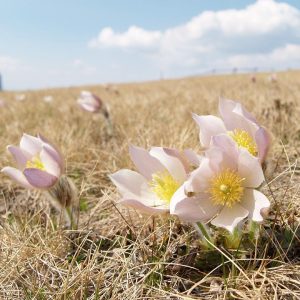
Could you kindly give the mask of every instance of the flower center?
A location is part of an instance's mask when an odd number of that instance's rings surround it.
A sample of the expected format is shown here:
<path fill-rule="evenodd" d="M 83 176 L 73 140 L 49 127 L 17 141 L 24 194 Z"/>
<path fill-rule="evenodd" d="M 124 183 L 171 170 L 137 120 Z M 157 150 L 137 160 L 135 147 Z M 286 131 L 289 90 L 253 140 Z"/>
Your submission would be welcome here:
<path fill-rule="evenodd" d="M 151 188 L 152 191 L 156 194 L 158 198 L 167 202 L 168 203 L 170 203 L 172 197 L 180 185 L 168 172 L 161 172 L 152 175 L 152 179 L 149 184 Z"/>
<path fill-rule="evenodd" d="M 42 162 L 39 157 L 33 157 L 32 159 L 27 161 L 26 164 L 26 168 L 34 168 L 42 170 L 45 170 L 44 164 Z"/>
<path fill-rule="evenodd" d="M 244 189 L 241 184 L 244 179 L 239 176 L 236 172 L 228 169 L 223 171 L 215 176 L 215 177 L 211 179 L 211 185 L 209 191 L 211 195 L 214 204 L 219 205 L 225 205 L 228 207 L 232 207 L 235 203 L 240 202 Z"/>
<path fill-rule="evenodd" d="M 254 156 L 257 156 L 258 152 L 256 143 L 255 142 L 248 132 L 240 129 L 236 129 L 232 131 L 227 132 L 229 133 L 228 134 L 237 144 L 240 147 L 246 148 L 249 152 L 251 154 Z"/>

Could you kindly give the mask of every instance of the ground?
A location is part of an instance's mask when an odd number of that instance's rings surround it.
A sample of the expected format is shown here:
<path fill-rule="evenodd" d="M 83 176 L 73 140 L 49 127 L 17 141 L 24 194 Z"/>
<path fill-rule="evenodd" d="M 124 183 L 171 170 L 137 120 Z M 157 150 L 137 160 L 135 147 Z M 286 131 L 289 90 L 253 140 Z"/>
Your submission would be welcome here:
<path fill-rule="evenodd" d="M 29 191 L 17 185 L 4 175 L 0 175 L 0 299 L 249 299 L 300 299 L 299 225 L 300 205 L 299 187 L 300 171 L 298 163 L 300 148 L 300 72 L 290 71 L 277 74 L 277 82 L 270 82 L 267 74 L 257 74 L 255 84 L 248 74 L 189 78 L 140 83 L 65 88 L 22 92 L 27 96 L 25 101 L 15 101 L 16 92 L 0 92 L 0 99 L 5 100 L 6 106 L 0 108 L 0 139 L 1 167 L 12 165 L 13 161 L 5 149 L 8 144 L 17 144 L 23 132 L 33 135 L 41 133 L 53 142 L 65 156 L 67 174 L 77 186 L 80 202 L 80 216 L 78 230 L 68 230 L 59 225 L 59 216 L 42 191 Z M 218 101 L 220 96 L 242 102 L 272 134 L 272 147 L 265 168 L 267 182 L 261 189 L 271 199 L 272 205 L 269 217 L 261 227 L 260 238 L 240 251 L 229 250 L 221 242 L 214 251 L 204 250 L 192 226 L 181 222 L 175 218 L 143 216 L 134 210 L 125 208 L 117 204 L 119 196 L 107 175 L 122 168 L 134 168 L 128 153 L 129 144 L 145 147 L 158 146 L 177 147 L 180 151 L 189 147 L 199 151 L 198 129 L 191 117 L 191 112 L 202 114 L 217 114 Z M 115 135 L 108 135 L 104 118 L 81 110 L 75 102 L 81 90 L 89 90 L 99 95 L 109 107 Z M 55 99 L 49 103 L 43 102 L 43 96 L 52 95 Z"/>

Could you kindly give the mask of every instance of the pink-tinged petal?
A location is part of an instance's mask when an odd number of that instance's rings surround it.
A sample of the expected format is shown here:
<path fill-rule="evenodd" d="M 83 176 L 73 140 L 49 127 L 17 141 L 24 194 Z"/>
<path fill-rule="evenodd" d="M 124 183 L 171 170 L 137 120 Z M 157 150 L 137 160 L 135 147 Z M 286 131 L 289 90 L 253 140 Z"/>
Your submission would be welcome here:
<path fill-rule="evenodd" d="M 196 154 L 193 150 L 189 149 L 185 149 L 184 151 L 184 155 L 186 159 L 192 166 L 196 166 L 197 167 L 199 166 L 201 161 L 203 157 L 203 156 Z"/>
<path fill-rule="evenodd" d="M 245 187 L 250 187 L 254 188 L 259 186 L 263 183 L 264 179 L 264 176 L 262 168 L 260 162 L 258 158 L 253 156 L 246 150 L 242 148 L 241 147 L 238 162 L 238 174 L 239 174 L 242 179 L 243 177 L 242 185 Z"/>
<path fill-rule="evenodd" d="M 80 99 L 85 100 L 86 103 L 90 103 L 94 105 L 96 107 L 101 108 L 101 107 L 103 103 L 101 99 L 96 95 L 88 91 L 81 91 Z"/>
<path fill-rule="evenodd" d="M 260 127 L 256 132 L 255 136 L 255 140 L 258 148 L 258 156 L 260 160 L 260 162 L 263 162 L 265 159 L 271 144 L 271 139 L 270 135 L 266 129 L 262 127 Z"/>
<path fill-rule="evenodd" d="M 140 174 L 134 171 L 126 169 L 122 169 L 108 176 L 111 180 L 116 186 L 121 194 L 122 194 L 123 198 L 135 198 L 143 196 L 145 196 L 145 191 L 147 196 L 148 196 L 149 190 L 148 184 L 145 178 Z"/>
<path fill-rule="evenodd" d="M 22 169 L 25 168 L 27 162 L 31 157 L 32 156 L 22 150 L 18 147 L 9 145 L 7 148 L 8 150 L 13 156 L 18 166 L 18 168 Z"/>
<path fill-rule="evenodd" d="M 209 159 L 207 157 L 203 157 L 201 161 L 200 166 L 191 173 L 189 177 L 184 184 L 186 194 L 187 193 L 206 193 L 209 187 L 211 178 L 213 177 L 215 173 L 213 169 L 211 167 Z"/>
<path fill-rule="evenodd" d="M 119 202 L 119 203 L 125 206 L 133 208 L 138 210 L 143 213 L 152 215 L 159 214 L 169 213 L 169 208 L 167 204 L 165 203 L 161 203 L 156 206 L 150 206 L 150 205 L 146 203 L 146 204 L 139 200 L 133 199 L 124 199 Z"/>
<path fill-rule="evenodd" d="M 224 123 L 220 118 L 210 115 L 201 116 L 194 114 L 193 113 L 193 118 L 198 125 L 200 129 L 200 134 L 199 134 L 201 146 L 202 145 L 205 147 L 210 147 L 211 137 L 219 134 L 226 133 L 226 129 Z"/>
<path fill-rule="evenodd" d="M 170 204 L 170 214 L 179 216 L 178 217 L 182 220 L 191 222 L 195 222 L 200 221 L 204 222 L 209 220 L 217 214 L 221 207 L 213 205 L 208 195 L 206 194 L 198 194 L 197 196 L 189 197 L 185 194 L 185 187 L 182 185 L 175 193 L 172 198 Z"/>
<path fill-rule="evenodd" d="M 23 173 L 28 181 L 33 187 L 41 189 L 46 189 L 52 187 L 57 181 L 59 179 L 55 176 L 39 169 L 33 168 L 26 168 Z"/>
<path fill-rule="evenodd" d="M 226 169 L 237 170 L 237 161 L 239 154 L 239 150 L 235 142 L 226 134 L 222 134 L 212 137 L 211 144 L 211 148 L 206 151 L 206 155 L 211 161 L 214 170 L 221 170 Z"/>
<path fill-rule="evenodd" d="M 10 167 L 5 167 L 0 171 L 3 173 L 7 175 L 12 179 L 21 185 L 27 188 L 33 188 L 28 181 L 24 175 L 20 170 Z"/>
<path fill-rule="evenodd" d="M 166 154 L 170 156 L 172 156 L 180 160 L 180 161 L 184 168 L 186 173 L 190 172 L 189 171 L 189 164 L 185 157 L 183 153 L 182 154 L 179 150 L 172 148 L 168 148 L 164 147 L 163 149 Z"/>
<path fill-rule="evenodd" d="M 164 208 L 168 207 L 167 203 L 159 199 L 151 190 L 147 182 L 143 176 L 136 172 L 127 169 L 123 169 L 118 171 L 115 173 L 109 176 L 112 182 L 115 184 L 122 196 L 123 201 L 128 201 L 124 203 L 134 203 L 131 201 L 135 200 L 141 203 L 141 205 L 146 206 L 152 208 Z"/>
<path fill-rule="evenodd" d="M 264 219 L 265 212 L 269 209 L 270 206 L 270 202 L 266 196 L 260 192 L 256 190 L 252 189 L 245 189 L 244 193 L 243 198 L 240 204 L 246 209 L 249 211 L 249 218 L 256 222 L 262 222 Z"/>
<path fill-rule="evenodd" d="M 159 147 L 152 147 L 149 153 L 150 153 L 151 156 L 156 158 L 168 171 L 175 180 L 180 183 L 184 182 L 186 178 L 187 174 L 187 173 L 184 166 L 181 161 L 181 160 L 174 156 L 168 154 L 169 150 L 166 151 L 165 148 Z"/>
<path fill-rule="evenodd" d="M 161 162 L 151 155 L 150 155 L 148 151 L 142 148 L 131 145 L 130 145 L 129 149 L 129 153 L 132 161 L 139 172 L 141 174 L 148 180 L 152 180 L 152 174 L 159 172 L 163 172 L 166 168 L 160 163 Z"/>
<path fill-rule="evenodd" d="M 233 112 L 237 113 L 241 115 L 246 118 L 252 122 L 257 124 L 257 121 L 253 115 L 247 111 L 241 103 L 232 100 L 226 99 L 221 97 L 219 103 L 219 109 L 222 119 L 225 120 L 230 113 Z"/>
<path fill-rule="evenodd" d="M 38 154 L 42 149 L 42 143 L 39 138 L 32 136 L 31 136 L 27 134 L 23 134 L 23 135 L 20 142 L 20 147 L 23 151 L 24 150 L 32 156 L 34 156 Z"/>
<path fill-rule="evenodd" d="M 56 161 L 60 166 L 61 171 L 63 172 L 64 170 L 64 159 L 62 154 L 59 149 L 50 142 L 50 141 L 40 134 L 38 134 L 38 138 L 43 142 L 43 146 L 47 148 L 47 150 L 50 154 Z"/>
<path fill-rule="evenodd" d="M 86 103 L 85 100 L 79 99 L 77 100 L 79 101 L 77 101 L 79 105 L 80 105 L 83 110 L 94 113 L 99 111 L 99 108 L 96 104 L 96 106 L 91 103 Z"/>
<path fill-rule="evenodd" d="M 254 138 L 255 132 L 257 131 L 258 127 L 258 126 L 255 119 L 245 110 L 241 104 L 233 101 L 232 100 L 220 99 L 219 107 L 220 113 L 225 124 L 227 130 L 232 131 L 236 129 L 238 129 L 243 130 L 247 132 Z"/>
<path fill-rule="evenodd" d="M 62 170 L 61 170 L 59 162 L 57 161 L 56 160 L 55 156 L 53 156 L 52 149 L 46 144 L 44 145 L 43 146 L 42 150 L 40 153 L 40 157 L 42 163 L 43 163 L 46 172 L 53 175 L 57 177 L 60 177 L 61 173 Z"/>
<path fill-rule="evenodd" d="M 211 222 L 214 226 L 221 227 L 226 229 L 232 233 L 237 225 L 245 218 L 249 215 L 249 211 L 238 204 L 235 204 L 234 206 L 230 208 L 226 206 L 222 209 L 218 216 L 211 221 Z"/>
<path fill-rule="evenodd" d="M 78 103 L 84 110 L 95 113 L 100 111 L 102 107 L 102 102 L 100 98 L 88 91 L 82 91 L 80 97 L 77 101 Z"/>
<path fill-rule="evenodd" d="M 227 99 L 220 97 L 219 102 L 219 111 L 221 116 L 224 121 L 230 113 L 231 114 L 235 107 L 236 107 L 237 104 L 238 103 L 232 100 Z"/>

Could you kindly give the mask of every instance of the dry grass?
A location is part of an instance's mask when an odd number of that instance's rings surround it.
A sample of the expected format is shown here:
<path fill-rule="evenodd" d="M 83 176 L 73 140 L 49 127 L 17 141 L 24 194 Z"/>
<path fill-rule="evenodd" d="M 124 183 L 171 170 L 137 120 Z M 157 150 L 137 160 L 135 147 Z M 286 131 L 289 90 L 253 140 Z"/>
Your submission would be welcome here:
<path fill-rule="evenodd" d="M 110 107 L 115 129 L 115 136 L 110 139 L 106 132 L 104 120 L 100 116 L 96 118 L 78 108 L 75 101 L 82 87 L 26 92 L 27 98 L 24 102 L 14 101 L 15 93 L 1 92 L 0 97 L 6 99 L 8 105 L 0 110 L 0 138 L 1 166 L 8 165 L 12 160 L 5 150 L 6 144 L 17 144 L 23 132 L 33 135 L 40 132 L 60 147 L 67 161 L 67 173 L 74 181 L 80 193 L 81 209 L 79 231 L 64 230 L 58 226 L 57 213 L 51 208 L 44 195 L 38 191 L 30 192 L 19 187 L 1 174 L 0 217 L 0 299 L 268 299 L 300 299 L 299 225 L 300 209 L 299 187 L 300 171 L 298 161 L 300 148 L 300 72 L 278 73 L 278 83 L 268 83 L 266 74 L 258 75 L 257 83 L 253 84 L 248 75 L 219 76 L 202 78 L 195 78 L 139 84 L 118 85 L 116 89 L 108 89 L 102 86 L 83 87 L 101 96 Z M 250 245 L 245 253 L 237 253 L 224 249 L 221 244 L 211 253 L 202 250 L 193 228 L 174 219 L 143 217 L 134 211 L 115 205 L 118 196 L 107 175 L 123 167 L 132 168 L 128 153 L 128 143 L 146 147 L 157 145 L 198 149 L 198 131 L 190 116 L 190 112 L 205 114 L 217 113 L 218 96 L 239 100 L 273 133 L 273 145 L 266 171 L 269 184 L 263 188 L 272 201 L 272 213 L 262 228 L 262 238 L 254 245 Z M 55 96 L 51 104 L 42 101 L 42 97 L 49 94 Z"/>

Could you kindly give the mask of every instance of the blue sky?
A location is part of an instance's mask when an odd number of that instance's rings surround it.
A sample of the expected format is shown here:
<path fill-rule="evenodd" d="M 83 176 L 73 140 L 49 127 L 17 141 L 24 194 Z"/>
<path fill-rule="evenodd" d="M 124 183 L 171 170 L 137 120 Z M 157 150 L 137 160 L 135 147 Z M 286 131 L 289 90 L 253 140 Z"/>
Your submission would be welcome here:
<path fill-rule="evenodd" d="M 175 77 L 197 74 L 213 69 L 228 69 L 232 68 L 249 69 L 256 67 L 260 69 L 283 69 L 289 67 L 300 68 L 300 1 L 296 0 L 283 2 L 272 0 L 247 1 L 153 0 L 149 1 L 133 0 L 88 1 L 54 0 L 50 1 L 32 0 L 0 0 L 0 71 L 3 76 L 3 84 L 6 89 L 25 89 L 100 83 L 107 82 L 123 82 L 158 79 L 162 73 L 164 77 Z"/>

